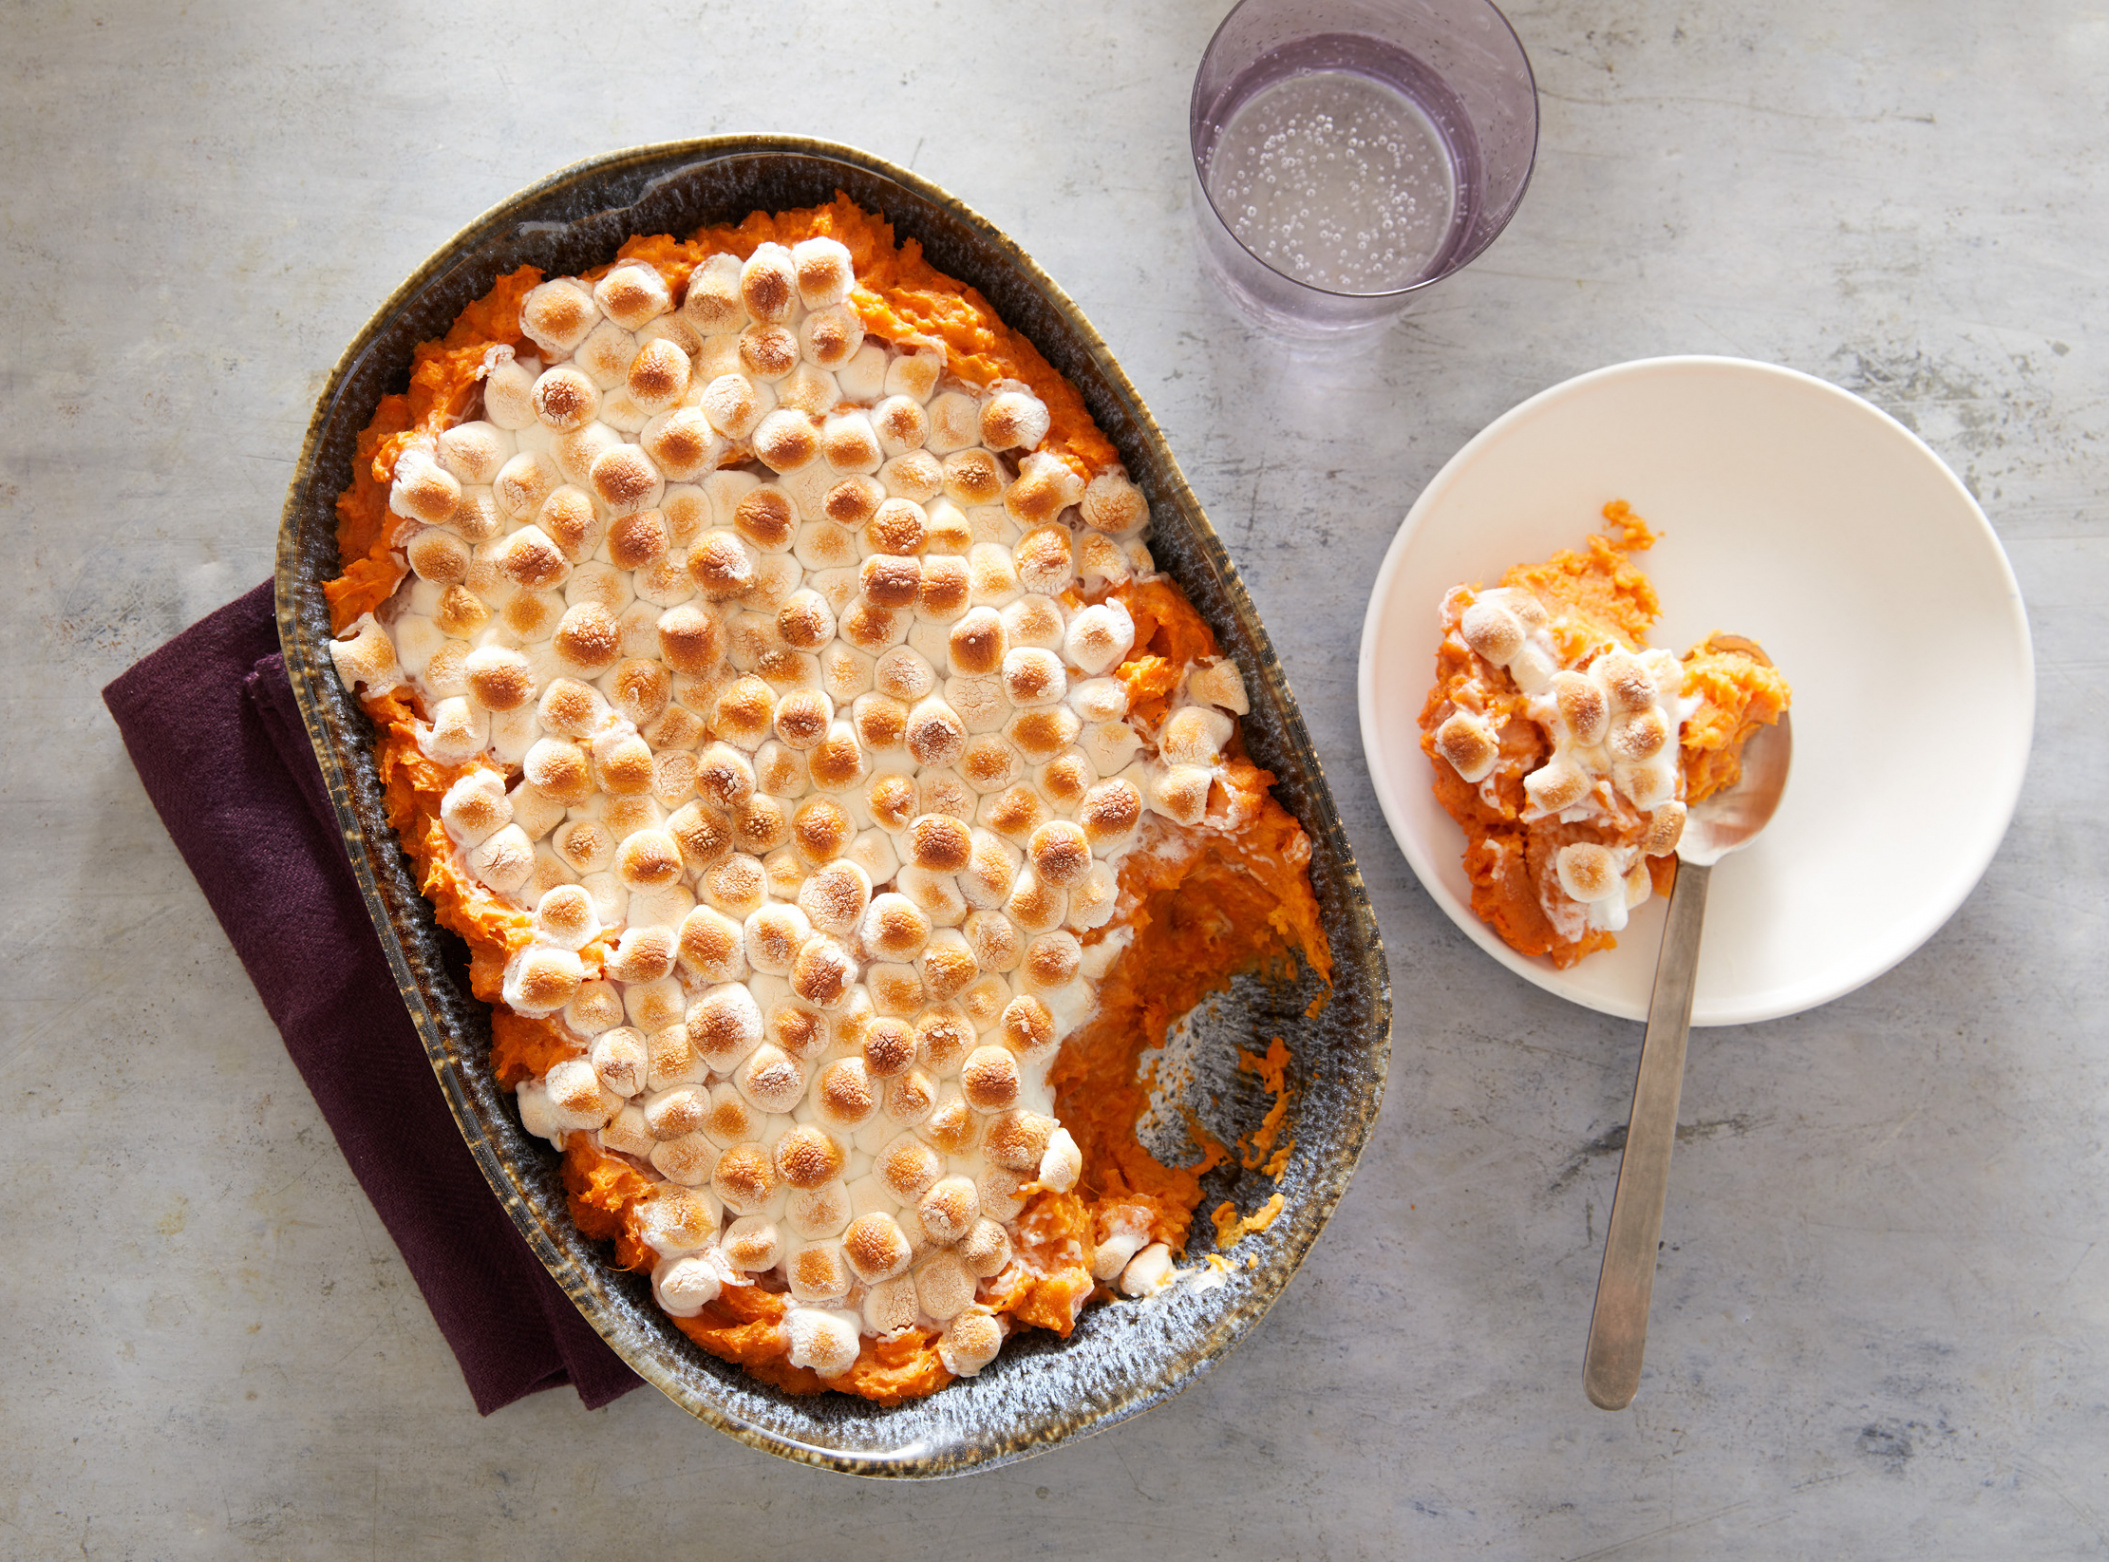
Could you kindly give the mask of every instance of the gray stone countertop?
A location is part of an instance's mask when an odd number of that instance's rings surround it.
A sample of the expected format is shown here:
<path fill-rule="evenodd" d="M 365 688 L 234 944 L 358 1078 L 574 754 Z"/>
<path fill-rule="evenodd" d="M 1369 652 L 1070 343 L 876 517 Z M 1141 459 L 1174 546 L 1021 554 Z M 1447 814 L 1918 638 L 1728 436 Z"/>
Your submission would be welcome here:
<path fill-rule="evenodd" d="M 1537 179 L 1508 235 L 1363 359 L 1298 370 L 1224 312 L 1195 270 L 1186 211 L 1185 93 L 1224 0 L 898 0 L 882 5 L 309 6 L 206 0 L 186 7 L 10 6 L 0 64 L 0 519 L 12 580 L 0 618 L 6 964 L 18 979 L 0 1052 L 0 1555 L 130 1557 L 763 1555 L 778 1547 L 855 1556 L 2068 1558 L 2109 1554 L 2109 1022 L 2095 990 L 2109 961 L 2101 784 L 2109 769 L 2109 502 L 2103 499 L 2109 321 L 2109 23 L 2098 5 L 1698 0 L 1515 5 L 1543 94 Z M 1289 1294 L 1242 1347 L 1183 1397 L 1137 1422 L 1016 1468 L 932 1487 L 877 1487 L 771 1460 L 698 1425 L 649 1390 L 590 1415 L 561 1390 L 479 1420 L 438 1333 L 128 765 L 96 691 L 137 656 L 268 574 L 280 504 L 313 398 L 341 347 L 400 279 L 474 214 L 569 161 L 627 144 L 744 128 L 803 132 L 857 143 L 931 177 L 998 221 L 1075 296 L 1145 393 L 1248 579 L 1330 769 L 1388 941 L 1399 1006 L 1390 1096 L 1353 1188 Z M 1499 970 L 1446 921 L 1403 864 L 1362 773 L 1352 674 L 1366 583 L 1413 496 L 1463 440 L 1525 395 L 1594 365 L 1679 350 L 1749 355 L 1809 370 L 1868 396 L 1922 434 L 1982 499 L 2023 584 L 2040 673 L 2035 754 L 2016 820 L 1985 880 L 1932 943 L 1873 985 L 1800 1017 L 1696 1040 L 1641 1399 L 1620 1416 L 1587 1405 L 1578 1370 L 1639 1030 L 1565 1005 Z"/>

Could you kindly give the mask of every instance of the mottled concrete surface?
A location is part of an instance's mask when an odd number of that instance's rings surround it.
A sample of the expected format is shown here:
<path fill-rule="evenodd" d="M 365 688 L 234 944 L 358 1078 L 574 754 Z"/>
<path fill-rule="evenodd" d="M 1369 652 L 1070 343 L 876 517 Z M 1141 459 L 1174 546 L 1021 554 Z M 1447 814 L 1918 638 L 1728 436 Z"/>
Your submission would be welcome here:
<path fill-rule="evenodd" d="M 1187 247 L 1184 92 L 1223 0 L 899 0 L 880 6 L 299 6 L 210 0 L 184 9 L 11 3 L 0 20 L 1 531 L 14 564 L 0 628 L 11 1024 L 1 1042 L 0 1555 L 158 1556 L 762 1554 L 779 1545 L 860 1555 L 2066 1558 L 2109 1554 L 2109 1235 L 2102 776 L 2109 772 L 2104 457 L 2109 21 L 2098 5 L 1624 0 L 1515 9 L 1544 91 L 1539 174 L 1513 229 L 1483 261 L 1362 361 L 1293 369 L 1213 304 Z M 1204 1383 L 1144 1420 L 1028 1465 L 934 1488 L 882 1490 L 755 1455 L 644 1392 L 593 1415 L 559 1392 L 483 1419 L 128 766 L 95 691 L 136 656 L 266 574 L 281 497 L 311 402 L 339 348 L 398 279 L 472 215 L 558 165 L 621 144 L 749 127 L 835 136 L 912 165 L 1006 225 L 1098 322 L 1149 399 L 1245 570 L 1334 775 L 1390 947 L 1400 1007 L 1391 1098 L 1332 1230 L 1272 1318 Z M 2036 756 L 2015 826 L 1982 886 L 1928 947 L 1878 983 L 1816 1012 L 1695 1045 L 1644 1390 L 1626 1415 L 1591 1410 L 1577 1374 L 1638 1029 L 1571 1009 L 1500 972 L 1446 923 L 1403 866 L 1361 773 L 1351 673 L 1366 581 L 1416 491 L 1467 436 L 1524 395 L 1590 366 L 1677 349 L 1777 359 L 1859 389 L 1921 432 L 1983 498 L 2027 593 L 2041 674 Z"/>

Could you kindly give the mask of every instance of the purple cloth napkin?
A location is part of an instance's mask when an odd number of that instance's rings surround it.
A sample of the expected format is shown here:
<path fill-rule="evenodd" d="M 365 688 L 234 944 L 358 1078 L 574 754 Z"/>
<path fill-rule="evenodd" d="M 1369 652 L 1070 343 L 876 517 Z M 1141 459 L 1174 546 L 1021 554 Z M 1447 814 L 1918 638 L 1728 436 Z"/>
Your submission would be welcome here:
<path fill-rule="evenodd" d="M 399 1249 L 460 1365 L 477 1408 L 485 1415 L 533 1391 L 570 1382 L 589 1409 L 604 1405 L 641 1383 L 583 1318 L 533 1253 L 492 1194 L 459 1134 L 401 998 L 342 846 L 336 819 L 279 653 L 271 584 L 267 582 L 184 632 L 111 683 L 103 693 L 146 790 L 237 952 L 349 1164 Z"/>

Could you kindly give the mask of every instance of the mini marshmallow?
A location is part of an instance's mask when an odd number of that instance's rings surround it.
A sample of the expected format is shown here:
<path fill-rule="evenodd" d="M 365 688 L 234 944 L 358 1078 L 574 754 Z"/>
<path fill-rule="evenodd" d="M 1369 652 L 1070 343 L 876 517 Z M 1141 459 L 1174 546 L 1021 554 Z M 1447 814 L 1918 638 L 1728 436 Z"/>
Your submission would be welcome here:
<path fill-rule="evenodd" d="M 1125 606 L 1116 600 L 1084 608 L 1069 623 L 1064 634 L 1063 651 L 1066 660 L 1092 678 L 1108 672 L 1126 657 L 1134 642 L 1134 623 Z M 1092 717 L 1088 712 L 1080 711 L 1088 719 L 1117 719 L 1117 714 L 1125 714 L 1126 702 L 1123 697 L 1120 711 L 1113 716 Z"/>
<path fill-rule="evenodd" d="M 1686 823 L 1687 811 L 1685 804 L 1674 800 L 1667 800 L 1657 804 L 1650 814 L 1646 833 L 1641 844 L 1642 853 L 1649 856 L 1664 856 L 1673 853 L 1678 845 Z"/>
<path fill-rule="evenodd" d="M 1090 527 L 1117 537 L 1125 536 L 1139 530 L 1149 519 L 1148 501 L 1141 491 L 1122 474 L 1114 471 L 1095 476 L 1085 490 L 1081 500 L 1082 517 Z"/>
<path fill-rule="evenodd" d="M 760 1144 L 749 1142 L 730 1147 L 722 1153 L 711 1176 L 711 1191 L 726 1208 L 736 1216 L 763 1214 L 772 1202 L 780 1186 L 769 1151 Z"/>
<path fill-rule="evenodd" d="M 1051 415 L 1043 402 L 1023 386 L 1002 390 L 983 402 L 979 423 L 982 442 L 991 450 L 1035 449 L 1047 436 L 1051 427 Z"/>
<path fill-rule="evenodd" d="M 487 349 L 484 366 L 483 395 L 485 416 L 494 425 L 509 432 L 520 430 L 534 421 L 531 395 L 533 376 L 518 361 L 513 348 L 500 345 Z"/>
<path fill-rule="evenodd" d="M 1586 904 L 1608 899 L 1613 895 L 1623 893 L 1624 883 L 1613 854 L 1603 846 L 1590 843 L 1573 843 L 1560 848 L 1556 858 L 1556 871 L 1562 890 L 1576 901 Z"/>
<path fill-rule="evenodd" d="M 584 978 L 583 967 L 577 954 L 571 950 L 539 946 L 519 952 L 508 964 L 504 982 L 503 1002 L 518 1013 L 531 1017 L 541 1017 L 563 1008 L 578 991 Z"/>
<path fill-rule="evenodd" d="M 590 895 L 578 885 L 565 885 L 551 889 L 542 896 L 536 907 L 534 923 L 537 936 L 544 941 L 563 948 L 578 950 L 599 934 L 600 924 Z"/>
<path fill-rule="evenodd" d="M 706 1259 L 691 1254 L 662 1260 L 654 1269 L 652 1275 L 654 1296 L 662 1310 L 672 1317 L 695 1317 L 720 1294 L 722 1282 L 715 1267 Z"/>
<path fill-rule="evenodd" d="M 558 278 L 540 283 L 523 298 L 520 311 L 521 332 L 553 359 L 565 358 L 583 341 L 601 318 L 601 309 L 591 293 L 576 279 Z"/>
<path fill-rule="evenodd" d="M 459 696 L 441 700 L 434 709 L 431 727 L 419 726 L 419 746 L 428 757 L 443 765 L 462 764 L 482 753 L 488 745 L 488 715 Z"/>
<path fill-rule="evenodd" d="M 1147 800 L 1152 810 L 1166 816 L 1183 825 L 1197 825 L 1205 817 L 1209 791 L 1214 775 L 1209 769 L 1190 765 L 1174 765 L 1153 772 L 1149 778 Z"/>
<path fill-rule="evenodd" d="M 1551 693 L 1569 742 L 1582 747 L 1593 747 L 1603 741 L 1608 731 L 1609 707 L 1604 690 L 1587 674 L 1562 669 L 1551 679 Z"/>
<path fill-rule="evenodd" d="M 1062 510 L 1080 500 L 1083 485 L 1066 463 L 1049 453 L 1036 453 L 1026 457 L 1021 464 L 1019 477 L 1005 490 L 1003 505 L 1010 519 L 1020 527 L 1043 528 L 1055 520 Z M 1051 568 L 1052 564 L 1042 559 L 1042 567 Z"/>
<path fill-rule="evenodd" d="M 783 1327 L 790 1343 L 787 1359 L 791 1365 L 811 1368 L 824 1380 L 840 1376 L 856 1364 L 859 1349 L 858 1319 L 856 1314 L 828 1311 L 812 1307 L 796 1306 L 787 1310 Z"/>
<path fill-rule="evenodd" d="M 1190 705 L 1176 710 L 1166 719 L 1159 741 L 1160 757 L 1169 765 L 1215 766 L 1221 762 L 1224 748 L 1235 729 L 1231 717 L 1206 706 Z"/>
<path fill-rule="evenodd" d="M 1475 602 L 1464 610 L 1460 620 L 1460 634 L 1474 652 L 1497 666 L 1506 666 L 1524 645 L 1526 633 L 1522 624 L 1503 604 L 1482 599 Z"/>
<path fill-rule="evenodd" d="M 623 386 L 628 369 L 638 352 L 639 344 L 635 336 L 612 320 L 603 319 L 573 353 L 572 365 L 586 375 L 604 395 Z"/>
<path fill-rule="evenodd" d="M 765 242 L 757 247 L 741 267 L 739 282 L 740 297 L 748 313 L 757 321 L 777 323 L 791 319 L 798 302 L 798 278 L 791 252 L 779 243 Z"/>
<path fill-rule="evenodd" d="M 1651 811 L 1674 799 L 1679 774 L 1674 752 L 1641 764 L 1615 764 L 1612 772 L 1614 787 L 1638 808 Z"/>
<path fill-rule="evenodd" d="M 672 308 L 670 292 L 655 266 L 638 259 L 614 265 L 593 287 L 593 296 L 601 311 L 625 330 L 635 331 Z"/>
<path fill-rule="evenodd" d="M 341 682 L 352 692 L 381 693 L 400 685 L 400 670 L 394 646 L 386 630 L 369 614 L 363 614 L 352 624 L 353 633 L 349 638 L 330 641 L 330 653 Z"/>
<path fill-rule="evenodd" d="M 1124 1294 L 1133 1297 L 1148 1295 L 1167 1283 L 1173 1272 L 1174 1264 L 1169 1248 L 1164 1243 L 1153 1243 L 1136 1256 L 1121 1273 L 1119 1287 Z"/>

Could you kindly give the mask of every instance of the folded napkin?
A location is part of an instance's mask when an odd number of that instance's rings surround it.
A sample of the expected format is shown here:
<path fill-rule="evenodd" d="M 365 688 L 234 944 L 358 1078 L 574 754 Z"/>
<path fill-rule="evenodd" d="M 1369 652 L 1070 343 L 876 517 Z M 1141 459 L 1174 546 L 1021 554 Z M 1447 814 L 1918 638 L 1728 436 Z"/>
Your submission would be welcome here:
<path fill-rule="evenodd" d="M 570 1382 L 589 1409 L 608 1403 L 641 1382 L 579 1315 L 503 1211 L 464 1144 L 401 999 L 345 853 L 334 813 L 279 653 L 271 583 L 264 583 L 151 653 L 103 692 L 146 790 L 222 925 L 362 1187 L 402 1253 L 483 1415 L 534 1391 Z"/>

